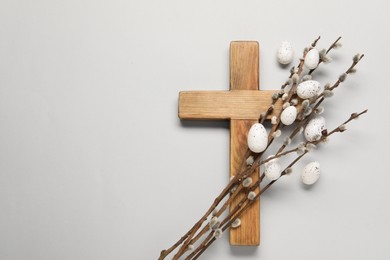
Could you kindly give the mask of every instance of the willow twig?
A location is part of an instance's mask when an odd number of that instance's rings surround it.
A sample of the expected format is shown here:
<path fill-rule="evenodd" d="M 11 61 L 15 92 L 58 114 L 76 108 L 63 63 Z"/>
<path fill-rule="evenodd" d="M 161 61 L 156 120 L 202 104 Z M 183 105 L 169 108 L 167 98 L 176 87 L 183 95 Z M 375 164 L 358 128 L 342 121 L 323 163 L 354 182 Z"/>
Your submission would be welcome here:
<path fill-rule="evenodd" d="M 284 151 L 287 145 L 283 144 L 276 154 L 264 160 L 261 160 L 262 155 L 266 152 L 275 138 L 273 134 L 278 130 L 284 127 L 280 120 L 282 109 L 276 117 L 276 124 L 273 124 L 268 136 L 268 143 L 266 149 L 260 153 L 253 153 L 248 149 L 241 164 L 241 169 L 240 173 L 233 177 L 228 184 L 217 197 L 203 216 L 194 224 L 192 228 L 179 239 L 176 243 L 166 250 L 161 251 L 159 259 L 164 259 L 178 248 L 178 250 L 172 259 L 178 259 L 182 256 L 199 240 L 208 232 L 207 236 L 196 249 L 187 256 L 186 259 L 197 259 L 211 244 L 215 240 L 214 231 L 208 224 L 204 225 L 207 221 L 210 215 L 220 217 L 230 204 L 236 199 L 239 194 L 253 192 L 257 189 L 265 177 L 264 173 L 253 183 L 248 187 L 242 185 L 243 181 L 247 178 L 252 176 L 255 171 L 259 166 L 272 160 L 298 151 L 298 147 Z M 271 187 L 277 180 L 268 183 L 261 191 L 257 192 L 254 200 L 248 199 L 248 196 L 243 196 L 224 219 L 220 222 L 220 227 L 222 231 L 228 228 L 260 195 Z M 289 80 L 281 86 L 282 91 L 285 87 L 291 83 L 291 87 L 289 91 L 285 91 L 287 98 L 283 97 L 284 102 L 289 102 L 296 97 L 296 90 L 298 83 L 303 71 L 304 60 L 308 52 L 315 47 L 320 38 L 319 36 L 313 42 L 309 48 L 305 49 L 303 56 L 300 60 L 297 69 L 293 68 L 290 73 Z M 324 93 L 309 102 L 314 105 L 311 112 L 299 122 L 294 130 L 289 136 L 290 139 L 294 138 L 300 131 L 301 128 L 307 124 L 314 112 L 325 99 Z M 354 68 L 364 55 L 355 56 L 352 64 L 332 86 L 327 88 L 326 91 L 332 91 L 340 85 L 345 79 L 348 74 L 354 72 Z M 263 123 L 268 116 L 272 114 L 275 104 L 281 97 L 283 92 L 276 93 L 276 95 L 267 111 L 261 114 L 258 119 L 258 123 Z M 305 146 L 310 143 L 316 144 L 337 132 L 345 131 L 344 127 L 339 127 L 330 132 L 323 135 L 320 140 L 313 142 L 305 142 Z M 309 151 L 305 150 L 303 154 L 299 155 L 292 163 L 292 165 L 286 168 L 281 174 L 282 177 L 286 174 L 286 170 L 293 165 Z M 346 124 L 360 115 L 367 112 L 366 110 L 358 114 L 354 113 L 344 124 Z M 326 50 L 326 55 L 337 45 L 340 37 Z M 247 166 L 245 163 L 249 155 L 253 155 L 253 164 Z M 316 69 L 308 71 L 309 75 Z M 230 194 L 230 196 L 226 201 L 225 198 Z"/>
<path fill-rule="evenodd" d="M 278 180 L 287 173 L 287 169 L 291 167 L 296 163 L 309 152 L 305 151 L 302 155 L 299 156 L 282 171 L 281 177 L 268 183 L 261 191 L 257 193 L 253 200 L 250 200 L 245 196 L 221 223 L 222 227 L 222 231 L 225 231 L 248 207 L 256 200 L 267 190 Z M 349 118 L 337 127 L 328 133 L 324 134 L 318 141 L 313 142 L 314 144 L 318 144 L 322 142 L 335 133 L 340 132 L 344 132 L 345 130 L 344 126 L 353 120 L 357 118 L 363 114 L 367 113 L 367 109 L 359 113 L 352 113 Z M 210 233 L 206 238 L 186 259 L 196 259 L 216 240 L 211 231 Z M 252 192 L 254 189 L 251 189 Z"/>

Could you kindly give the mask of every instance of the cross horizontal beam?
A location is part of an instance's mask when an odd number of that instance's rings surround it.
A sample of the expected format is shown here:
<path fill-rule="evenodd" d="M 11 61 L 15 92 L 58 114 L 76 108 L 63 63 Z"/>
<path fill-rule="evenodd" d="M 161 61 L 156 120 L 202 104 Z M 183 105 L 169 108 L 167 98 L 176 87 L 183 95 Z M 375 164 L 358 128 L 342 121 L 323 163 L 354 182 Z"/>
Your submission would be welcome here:
<path fill-rule="evenodd" d="M 258 119 L 260 114 L 268 109 L 272 102 L 272 95 L 276 90 L 231 90 L 229 91 L 183 91 L 179 93 L 179 117 L 182 119 L 217 120 L 238 119 Z M 280 100 L 275 104 L 275 108 L 273 114 L 278 114 L 282 108 L 282 103 Z M 268 118 L 269 118 L 273 115 L 271 114 Z"/>

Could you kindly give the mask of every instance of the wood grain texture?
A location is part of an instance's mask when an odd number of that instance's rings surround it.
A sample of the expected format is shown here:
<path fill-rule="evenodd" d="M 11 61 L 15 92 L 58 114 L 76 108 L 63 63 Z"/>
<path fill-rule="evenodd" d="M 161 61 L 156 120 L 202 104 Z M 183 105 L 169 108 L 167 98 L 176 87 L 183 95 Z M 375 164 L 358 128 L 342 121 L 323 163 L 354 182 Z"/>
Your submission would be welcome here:
<path fill-rule="evenodd" d="M 235 229 L 230 229 L 230 244 L 243 246 L 244 245 L 250 246 L 259 245 L 260 241 L 260 200 L 256 200 L 243 214 L 240 218 L 241 220 L 241 226 Z M 252 124 L 258 121 L 255 120 L 231 120 L 230 127 L 230 175 L 233 176 L 240 173 L 245 168 L 242 168 L 243 164 L 243 159 L 245 156 L 247 149 L 247 133 Z M 237 202 L 247 195 L 243 193 L 238 195 L 236 199 L 231 204 L 230 208 L 233 209 Z M 258 168 L 253 175 L 253 182 L 257 181 L 258 177 Z M 258 188 L 255 192 L 259 192 Z"/>
<path fill-rule="evenodd" d="M 256 91 L 259 87 L 259 46 L 257 42 L 232 42 L 230 46 L 230 90 L 239 93 L 249 90 Z M 247 134 L 251 125 L 257 121 L 252 119 L 257 119 L 260 113 L 252 117 L 236 117 L 245 119 L 240 119 L 232 118 L 230 128 L 230 176 L 238 175 L 242 170 L 242 165 L 247 149 Z M 241 226 L 234 229 L 230 228 L 230 245 L 259 245 L 260 241 L 260 200 L 256 200 L 247 211 L 242 214 L 241 218 Z M 231 203 L 231 210 L 235 206 L 240 199 L 247 194 L 241 194 Z M 262 112 L 269 107 L 260 107 L 257 112 Z M 271 102 L 269 95 L 264 101 Z M 260 94 L 259 104 L 263 100 Z M 258 176 L 258 169 L 253 175 Z M 257 180 L 255 176 L 252 181 Z M 254 94 L 250 92 L 246 94 Z M 240 109 L 239 106 L 235 108 Z"/>
<path fill-rule="evenodd" d="M 256 120 L 262 112 L 266 111 L 272 102 L 271 98 L 274 90 L 233 90 L 229 91 L 182 91 L 179 95 L 179 117 L 182 119 L 222 120 L 237 119 L 251 119 Z M 282 102 L 280 99 L 275 105 L 275 110 L 268 118 L 279 113 L 282 108 Z"/>

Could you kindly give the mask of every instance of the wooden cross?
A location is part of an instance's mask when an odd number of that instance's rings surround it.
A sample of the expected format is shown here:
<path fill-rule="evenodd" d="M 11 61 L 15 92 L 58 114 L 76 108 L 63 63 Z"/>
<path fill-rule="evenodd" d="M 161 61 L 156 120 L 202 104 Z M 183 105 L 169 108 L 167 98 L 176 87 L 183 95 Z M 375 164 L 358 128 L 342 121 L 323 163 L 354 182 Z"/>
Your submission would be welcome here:
<path fill-rule="evenodd" d="M 222 120 L 230 120 L 230 175 L 233 176 L 240 173 L 243 161 L 248 148 L 247 143 L 247 134 L 252 124 L 258 122 L 259 115 L 263 112 L 267 110 L 271 103 L 271 96 L 276 91 L 268 90 L 259 90 L 259 46 L 258 42 L 248 41 L 235 41 L 230 44 L 230 91 L 184 91 L 179 93 L 179 118 L 185 119 Z M 234 229 L 230 229 L 230 245 L 259 245 L 260 241 L 260 202 L 256 201 L 241 217 L 241 227 Z M 278 113 L 282 107 L 280 101 L 275 108 L 274 113 Z M 231 208 L 245 195 L 241 195 L 232 203 Z M 258 169 L 255 174 L 254 183 L 258 177 Z"/>

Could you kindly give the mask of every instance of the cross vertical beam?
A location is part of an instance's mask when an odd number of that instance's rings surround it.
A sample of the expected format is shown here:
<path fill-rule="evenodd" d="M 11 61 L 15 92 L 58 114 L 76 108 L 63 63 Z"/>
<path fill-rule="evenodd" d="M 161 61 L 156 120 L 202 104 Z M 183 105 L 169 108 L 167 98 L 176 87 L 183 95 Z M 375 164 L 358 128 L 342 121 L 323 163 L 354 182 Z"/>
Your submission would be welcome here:
<path fill-rule="evenodd" d="M 259 46 L 257 42 L 231 42 L 230 47 L 230 91 L 251 90 L 259 90 Z M 230 175 L 234 176 L 238 174 L 242 171 L 242 163 L 248 148 L 247 143 L 247 134 L 250 127 L 258 120 L 250 119 L 240 119 L 230 118 Z M 241 227 L 230 230 L 230 245 L 259 245 L 260 241 L 260 200 L 256 200 L 241 216 Z M 245 194 L 241 194 L 230 204 L 232 209 Z M 252 178 L 254 183 L 258 178 L 258 170 L 257 168 Z"/>

